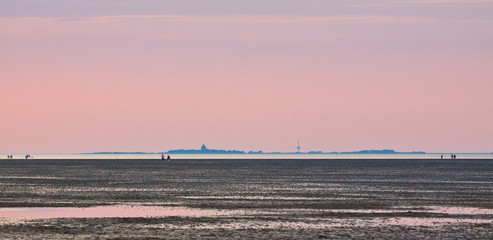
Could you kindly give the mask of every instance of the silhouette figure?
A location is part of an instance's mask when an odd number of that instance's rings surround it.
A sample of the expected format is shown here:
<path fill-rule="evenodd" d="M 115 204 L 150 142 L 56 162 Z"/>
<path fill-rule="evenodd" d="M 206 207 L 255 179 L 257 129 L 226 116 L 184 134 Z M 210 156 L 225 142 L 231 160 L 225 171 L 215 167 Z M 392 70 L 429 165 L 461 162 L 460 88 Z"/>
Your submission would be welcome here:
<path fill-rule="evenodd" d="M 164 154 L 161 155 L 162 161 L 164 161 Z"/>
<path fill-rule="evenodd" d="M 169 162 L 171 158 L 170 159 L 170 155 L 168 155 L 167 158 L 168 162 Z"/>

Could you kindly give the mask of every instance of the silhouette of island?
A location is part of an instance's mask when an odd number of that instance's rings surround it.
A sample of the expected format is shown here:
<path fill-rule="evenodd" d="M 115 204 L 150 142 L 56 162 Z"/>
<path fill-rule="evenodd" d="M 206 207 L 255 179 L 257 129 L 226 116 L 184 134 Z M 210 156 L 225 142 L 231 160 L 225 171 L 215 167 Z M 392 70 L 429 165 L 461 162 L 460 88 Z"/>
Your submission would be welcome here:
<path fill-rule="evenodd" d="M 188 150 L 183 149 L 175 150 L 170 150 L 166 153 L 171 154 L 245 154 L 245 152 L 244 151 L 234 150 L 223 150 L 209 149 L 203 144 L 199 150 L 192 149 Z"/>
<path fill-rule="evenodd" d="M 298 152 L 274 152 L 252 151 L 247 152 L 239 150 L 227 150 L 209 149 L 203 144 L 200 149 L 186 149 L 170 150 L 166 152 L 104 152 L 82 153 L 83 154 L 427 154 L 423 151 L 401 152 L 397 152 L 394 150 L 387 149 L 379 150 L 367 150 L 344 152 L 326 152 L 320 151 Z"/>
<path fill-rule="evenodd" d="M 421 151 L 403 152 L 397 152 L 393 150 L 387 149 L 383 149 L 385 150 L 367 150 L 348 152 L 335 152 L 333 153 L 340 154 L 425 154 L 426 152 Z"/>

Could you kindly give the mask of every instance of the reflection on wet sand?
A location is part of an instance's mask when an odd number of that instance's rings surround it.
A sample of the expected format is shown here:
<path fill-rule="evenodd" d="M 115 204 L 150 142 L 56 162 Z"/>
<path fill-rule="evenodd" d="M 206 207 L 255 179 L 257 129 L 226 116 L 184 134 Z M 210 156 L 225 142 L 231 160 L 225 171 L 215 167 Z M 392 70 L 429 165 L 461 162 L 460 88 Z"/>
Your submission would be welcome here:
<path fill-rule="evenodd" d="M 100 206 L 85 208 L 0 208 L 0 222 L 6 223 L 12 220 L 33 219 L 72 218 L 153 218 L 157 217 L 218 218 L 236 217 L 245 219 L 264 216 L 288 216 L 294 214 L 298 215 L 295 220 L 285 221 L 243 221 L 212 226 L 203 225 L 198 228 L 209 228 L 216 227 L 233 229 L 258 225 L 263 228 L 322 228 L 341 227 L 350 225 L 355 226 L 377 226 L 388 225 L 411 226 L 434 226 L 442 224 L 467 223 L 482 223 L 493 224 L 493 210 L 467 207 L 462 208 L 456 207 L 439 207 L 441 206 L 416 208 L 412 211 L 405 208 L 387 209 L 337 209 L 316 211 L 308 209 L 304 209 L 248 210 L 231 210 L 203 209 L 184 207 L 172 207 L 152 206 L 135 204 L 131 205 Z M 359 218 L 338 217 L 316 218 L 304 217 L 314 213 L 328 216 L 332 213 L 341 214 L 368 214 L 367 218 Z M 426 217 L 410 217 L 406 216 L 396 217 L 389 217 L 395 213 L 416 214 L 433 214 Z M 375 214 L 389 214 L 388 217 L 379 217 Z M 441 217 L 429 217 L 439 213 Z M 481 214 L 481 218 L 474 217 Z"/>
<path fill-rule="evenodd" d="M 129 218 L 152 217 L 202 217 L 225 216 L 229 216 L 235 214 L 243 213 L 245 211 L 235 210 L 216 210 L 198 209 L 183 207 L 169 207 L 149 206 L 127 205 L 117 205 L 115 206 L 103 206 L 84 208 L 4 208 L 0 208 L 0 218 L 33 219 L 66 218 Z"/>

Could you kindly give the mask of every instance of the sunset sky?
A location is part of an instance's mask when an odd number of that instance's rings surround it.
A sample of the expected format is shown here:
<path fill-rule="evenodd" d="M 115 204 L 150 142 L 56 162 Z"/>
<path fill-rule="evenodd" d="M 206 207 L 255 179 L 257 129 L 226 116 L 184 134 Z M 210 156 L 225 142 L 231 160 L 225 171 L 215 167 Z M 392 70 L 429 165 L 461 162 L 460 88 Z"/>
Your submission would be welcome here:
<path fill-rule="evenodd" d="M 354 0 L 303 0 L 242 1 L 232 0 L 105 0 L 14 0 L 0 0 L 0 153 L 71 153 L 105 151 L 159 151 L 199 148 L 204 142 L 209 148 L 274 151 L 295 151 L 299 139 L 303 151 L 348 151 L 368 149 L 394 149 L 398 151 L 455 152 L 493 152 L 493 0 Z"/>

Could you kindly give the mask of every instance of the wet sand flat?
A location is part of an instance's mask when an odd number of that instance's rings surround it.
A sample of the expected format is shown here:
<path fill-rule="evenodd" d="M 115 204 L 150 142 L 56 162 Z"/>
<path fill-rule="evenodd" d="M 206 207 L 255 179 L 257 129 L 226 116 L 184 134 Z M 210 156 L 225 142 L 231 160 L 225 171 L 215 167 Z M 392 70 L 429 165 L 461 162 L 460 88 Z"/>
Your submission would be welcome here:
<path fill-rule="evenodd" d="M 284 239 L 289 238 L 312 239 L 316 238 L 357 239 L 365 238 L 400 239 L 432 238 L 443 239 L 493 239 L 493 161 L 476 159 L 446 160 L 418 159 L 233 159 L 181 160 L 165 162 L 159 160 L 119 159 L 32 160 L 0 160 L 0 238 L 16 239 L 35 237 L 44 239 L 69 238 L 83 239 L 104 238 L 163 238 L 170 239 L 196 238 L 200 239 L 235 238 Z"/>

